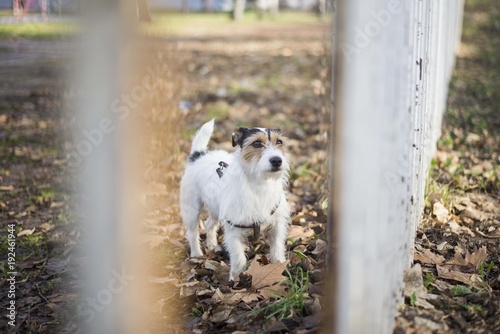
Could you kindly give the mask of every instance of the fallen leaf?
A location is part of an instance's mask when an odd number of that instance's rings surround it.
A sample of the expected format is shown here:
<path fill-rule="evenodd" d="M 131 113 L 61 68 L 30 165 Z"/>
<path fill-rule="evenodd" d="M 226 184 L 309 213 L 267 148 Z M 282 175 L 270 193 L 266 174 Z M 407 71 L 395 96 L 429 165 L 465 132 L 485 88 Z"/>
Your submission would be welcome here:
<path fill-rule="evenodd" d="M 17 236 L 19 237 L 27 235 L 32 235 L 35 231 L 35 226 L 34 228 L 30 230 L 30 229 L 23 230 L 18 233 Z"/>
<path fill-rule="evenodd" d="M 455 252 L 454 257 L 444 264 L 448 265 L 469 266 L 478 267 L 476 266 L 487 258 L 487 253 L 486 246 L 484 246 L 472 253 L 467 250 L 464 258 L 459 252 Z"/>
<path fill-rule="evenodd" d="M 311 253 L 318 256 L 318 257 L 322 257 L 325 254 L 326 250 L 326 242 L 320 239 L 317 239 L 316 242 L 316 246 L 314 250 Z"/>
<path fill-rule="evenodd" d="M 205 263 L 205 268 L 210 270 L 214 270 L 215 271 L 220 269 L 221 265 L 219 262 L 212 260 L 206 260 Z"/>
<path fill-rule="evenodd" d="M 259 300 L 260 294 L 251 292 L 247 292 L 243 293 L 241 300 L 245 303 L 248 304 Z"/>
<path fill-rule="evenodd" d="M 288 232 L 288 237 L 291 238 L 311 238 L 315 234 L 313 230 L 307 227 L 303 227 L 298 225 L 291 225 Z"/>
<path fill-rule="evenodd" d="M 413 294 L 417 296 L 415 303 L 416 306 L 428 309 L 432 309 L 435 307 L 426 300 L 432 299 L 436 299 L 438 297 L 436 295 L 428 294 L 423 282 L 422 274 L 422 270 L 420 264 L 415 264 L 412 268 L 405 270 L 404 275 L 404 293 L 405 297 L 409 298 Z"/>
<path fill-rule="evenodd" d="M 476 278 L 472 278 L 474 274 L 468 273 L 464 273 L 458 270 L 452 266 L 445 266 L 435 265 L 438 273 L 438 277 L 445 279 L 455 280 L 456 281 L 461 282 L 470 286 L 479 287 L 481 286 L 474 284 L 476 283 L 482 283 Z"/>
<path fill-rule="evenodd" d="M 446 208 L 441 202 L 435 202 L 433 206 L 433 214 L 438 222 L 443 223 L 445 223 L 449 221 L 450 217 L 449 211 Z"/>
<path fill-rule="evenodd" d="M 259 263 L 255 258 L 251 263 L 249 269 L 243 273 L 252 276 L 252 288 L 260 292 L 260 293 L 264 298 L 268 298 L 276 294 L 285 293 L 284 287 L 280 283 L 287 279 L 281 274 L 285 271 L 288 261 L 284 263 L 278 262 L 262 266 Z"/>
<path fill-rule="evenodd" d="M 415 251 L 414 256 L 414 260 L 426 264 L 441 264 L 446 260 L 443 256 L 435 254 L 431 250 L 427 249 L 423 249 L 423 252 Z"/>
<path fill-rule="evenodd" d="M 224 308 L 223 310 L 213 313 L 211 317 L 210 316 L 210 321 L 216 323 L 222 322 L 227 320 L 232 310 L 232 308 Z"/>

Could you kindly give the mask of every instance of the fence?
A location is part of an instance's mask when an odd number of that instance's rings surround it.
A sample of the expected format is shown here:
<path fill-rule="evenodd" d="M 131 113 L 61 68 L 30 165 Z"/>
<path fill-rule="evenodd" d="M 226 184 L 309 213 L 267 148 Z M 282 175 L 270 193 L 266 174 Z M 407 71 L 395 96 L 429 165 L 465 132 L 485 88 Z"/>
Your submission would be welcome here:
<path fill-rule="evenodd" d="M 340 0 L 335 2 L 333 100 L 334 104 L 332 134 L 332 197 L 330 218 L 333 265 L 333 322 L 326 325 L 337 333 L 391 333 L 398 305 L 402 302 L 403 272 L 412 262 L 413 241 L 423 205 L 425 184 L 429 166 L 441 128 L 441 120 L 446 104 L 447 89 L 461 32 L 463 2 L 458 0 L 367 1 L 357 0 Z"/>
<path fill-rule="evenodd" d="M 392 331 L 393 320 L 402 295 L 404 269 L 411 264 L 414 235 L 422 208 L 425 182 L 429 164 L 439 133 L 455 51 L 459 39 L 463 4 L 461 0 L 432 0 L 384 1 L 340 0 L 335 3 L 333 100 L 334 104 L 332 139 L 332 199 L 330 207 L 331 244 L 334 263 L 331 280 L 333 284 L 332 321 L 325 326 L 337 333 L 388 333 Z M 95 269 L 88 276 L 88 296 L 101 296 L 115 269 L 119 271 L 124 262 L 122 249 L 128 247 L 128 254 L 141 254 L 130 249 L 130 243 L 119 241 L 133 239 L 134 231 L 122 231 L 117 223 L 122 217 L 126 226 L 137 226 L 133 210 L 135 197 L 124 205 L 116 189 L 118 184 L 132 174 L 125 162 L 120 165 L 114 159 L 134 145 L 122 132 L 115 131 L 106 145 L 88 149 L 96 151 L 84 162 L 82 173 L 90 233 L 89 240 L 89 260 Z M 112 20 L 89 21 L 90 32 L 84 44 L 82 85 L 87 94 L 81 108 L 81 124 L 88 127 L 116 117 L 108 110 L 121 86 L 117 58 L 117 54 L 127 54 L 121 38 L 123 22 L 111 15 Z M 90 332 L 134 331 L 129 319 L 120 318 L 118 310 L 110 307 L 95 316 L 96 320 L 88 328 Z M 96 16 L 110 9 L 102 5 Z M 108 129 L 111 123 L 107 121 L 103 128 Z M 119 207 L 127 208 L 119 214 Z"/>

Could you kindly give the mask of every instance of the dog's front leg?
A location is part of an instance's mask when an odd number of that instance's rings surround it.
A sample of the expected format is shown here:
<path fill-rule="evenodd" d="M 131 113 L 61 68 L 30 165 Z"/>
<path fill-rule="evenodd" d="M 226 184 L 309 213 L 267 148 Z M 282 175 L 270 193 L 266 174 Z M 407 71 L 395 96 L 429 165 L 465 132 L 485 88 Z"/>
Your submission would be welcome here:
<path fill-rule="evenodd" d="M 289 220 L 289 216 L 282 216 L 278 217 L 269 230 L 268 235 L 269 244 L 270 248 L 270 261 L 274 263 L 274 262 L 278 261 L 284 263 L 286 260 L 285 255 L 286 243 L 286 239 L 288 232 Z"/>
<path fill-rule="evenodd" d="M 230 272 L 229 279 L 233 281 L 233 273 L 239 274 L 244 271 L 247 261 L 245 254 L 244 232 L 245 231 L 239 228 L 225 226 L 224 224 L 224 244 L 226 249 L 229 254 L 230 260 Z"/>

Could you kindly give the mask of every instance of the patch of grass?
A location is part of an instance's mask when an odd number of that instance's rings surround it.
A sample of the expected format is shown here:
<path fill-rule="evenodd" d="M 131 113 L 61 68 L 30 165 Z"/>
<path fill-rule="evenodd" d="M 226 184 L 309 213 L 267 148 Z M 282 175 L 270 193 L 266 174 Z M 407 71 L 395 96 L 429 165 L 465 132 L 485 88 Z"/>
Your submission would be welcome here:
<path fill-rule="evenodd" d="M 72 35 L 78 31 L 76 24 L 53 22 L 25 22 L 27 23 L 5 24 L 0 25 L 0 39 L 16 38 L 37 39 L 42 39 L 63 37 Z"/>
<path fill-rule="evenodd" d="M 57 194 L 55 190 L 51 188 L 46 188 L 48 189 L 42 189 L 40 193 L 40 197 L 41 195 L 44 199 L 48 199 L 53 200 L 56 196 Z"/>
<path fill-rule="evenodd" d="M 202 34 L 225 33 L 230 29 L 233 30 L 240 27 L 257 26 L 272 26 L 288 24 L 302 24 L 306 25 L 318 22 L 318 18 L 314 13 L 304 12 L 282 12 L 273 19 L 268 19 L 260 20 L 255 11 L 246 11 L 242 22 L 234 22 L 231 17 L 230 13 L 219 12 L 209 13 L 191 13 L 169 12 L 156 12 L 152 14 L 152 23 L 142 23 L 140 26 L 140 31 L 147 35 L 157 36 L 166 35 Z"/>
<path fill-rule="evenodd" d="M 33 253 L 36 252 L 42 248 L 45 244 L 45 239 L 43 235 L 41 234 L 33 234 L 31 235 L 27 235 L 23 237 L 18 238 L 17 241 L 18 247 L 22 248 L 29 251 Z"/>
<path fill-rule="evenodd" d="M 431 273 L 427 272 L 425 273 L 426 277 L 425 278 L 424 285 L 427 289 L 431 290 L 432 286 L 430 286 L 436 279 L 436 277 Z"/>
<path fill-rule="evenodd" d="M 416 307 L 417 296 L 416 296 L 415 292 L 412 292 L 410 295 L 410 304 L 412 307 Z"/>
<path fill-rule="evenodd" d="M 473 293 L 472 292 L 468 287 L 467 287 L 463 285 L 457 285 L 451 288 L 451 290 L 454 296 L 458 297 L 459 296 L 465 296 Z"/>
<path fill-rule="evenodd" d="M 206 310 L 205 309 L 202 303 L 199 304 L 202 306 L 197 307 L 193 307 L 191 310 L 191 315 L 195 317 L 202 317 Z"/>
<path fill-rule="evenodd" d="M 432 211 L 430 195 L 433 194 L 438 195 L 443 201 L 448 210 L 450 210 L 452 205 L 450 195 L 452 191 L 450 189 L 448 184 L 442 184 L 438 182 L 435 178 L 430 178 L 427 182 L 425 196 L 425 207 Z"/>
<path fill-rule="evenodd" d="M 478 265 L 477 269 L 478 269 L 479 274 L 483 281 L 485 281 L 486 278 L 490 273 L 494 266 L 495 265 L 493 261 L 490 261 L 490 262 L 487 267 L 485 261 L 481 261 Z"/>
<path fill-rule="evenodd" d="M 288 287 L 287 294 L 277 297 L 277 299 L 262 307 L 256 309 L 250 312 L 250 316 L 256 316 L 264 314 L 266 320 L 275 317 L 280 320 L 292 317 L 295 312 L 302 313 L 303 311 L 306 299 L 305 294 L 307 293 L 309 286 L 309 273 L 298 266 L 293 274 L 287 267 L 286 272 L 288 279 L 285 283 Z"/>

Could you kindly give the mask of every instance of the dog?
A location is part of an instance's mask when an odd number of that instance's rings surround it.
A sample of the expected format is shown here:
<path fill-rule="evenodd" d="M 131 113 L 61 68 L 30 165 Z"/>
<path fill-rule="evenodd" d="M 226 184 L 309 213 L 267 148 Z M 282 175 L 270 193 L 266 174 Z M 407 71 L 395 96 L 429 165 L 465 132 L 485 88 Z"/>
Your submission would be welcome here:
<path fill-rule="evenodd" d="M 206 232 L 206 245 L 209 250 L 218 249 L 217 232 L 222 224 L 224 235 L 224 246 L 230 258 L 230 272 L 229 279 L 233 281 L 233 273 L 239 274 L 244 271 L 247 263 L 245 251 L 248 246 L 247 238 L 252 235 L 254 239 L 258 238 L 261 230 L 266 234 L 270 249 L 269 261 L 285 263 L 285 247 L 290 219 L 290 212 L 286 198 L 290 165 L 286 147 L 286 140 L 280 129 L 256 128 L 239 127 L 232 134 L 232 146 L 237 148 L 232 153 L 222 150 L 207 151 L 207 147 L 214 129 L 214 119 L 203 125 L 197 132 L 193 141 L 186 169 L 181 181 L 180 190 L 180 205 L 182 218 L 190 248 L 190 257 L 203 257 L 200 241 L 199 228 L 199 217 L 201 209 L 205 207 L 208 212 L 208 218 L 205 222 Z"/>

